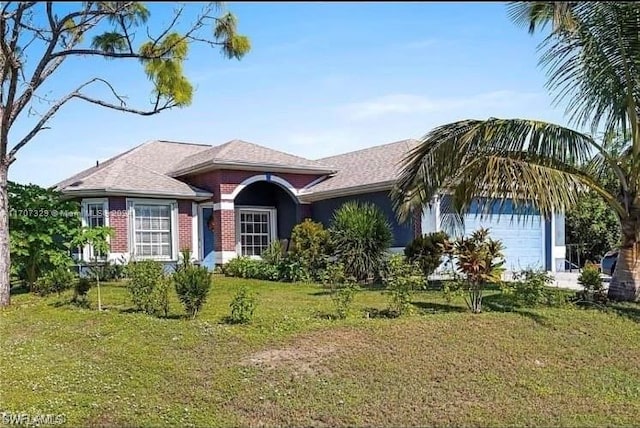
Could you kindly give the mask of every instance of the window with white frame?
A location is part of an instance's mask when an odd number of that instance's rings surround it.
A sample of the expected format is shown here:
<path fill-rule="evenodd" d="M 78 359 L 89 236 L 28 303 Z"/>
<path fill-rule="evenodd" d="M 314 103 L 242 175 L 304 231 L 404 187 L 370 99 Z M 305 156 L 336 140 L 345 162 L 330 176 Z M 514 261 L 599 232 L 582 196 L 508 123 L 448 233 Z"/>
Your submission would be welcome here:
<path fill-rule="evenodd" d="M 270 244 L 275 237 L 275 210 L 271 209 L 238 209 L 237 219 L 239 226 L 239 240 L 241 256 L 260 256 L 262 253 Z"/>
<path fill-rule="evenodd" d="M 104 205 L 103 201 L 98 203 L 86 203 L 86 213 L 85 217 L 87 225 L 87 227 L 93 228 L 94 227 L 101 227 L 105 225 L 105 218 Z"/>
<path fill-rule="evenodd" d="M 107 199 L 85 199 L 82 203 L 83 213 L 82 211 L 84 226 L 90 228 L 108 226 L 107 213 L 108 206 Z M 81 249 L 79 254 L 76 250 L 73 254 L 77 257 L 81 256 L 86 260 L 92 260 L 96 258 L 101 258 L 106 257 L 106 254 L 102 254 L 94 250 L 93 246 L 88 245 L 83 249 Z"/>
<path fill-rule="evenodd" d="M 172 204 L 151 204 L 137 203 L 133 205 L 135 254 L 140 257 L 145 258 L 173 259 L 173 255 L 172 225 Z"/>

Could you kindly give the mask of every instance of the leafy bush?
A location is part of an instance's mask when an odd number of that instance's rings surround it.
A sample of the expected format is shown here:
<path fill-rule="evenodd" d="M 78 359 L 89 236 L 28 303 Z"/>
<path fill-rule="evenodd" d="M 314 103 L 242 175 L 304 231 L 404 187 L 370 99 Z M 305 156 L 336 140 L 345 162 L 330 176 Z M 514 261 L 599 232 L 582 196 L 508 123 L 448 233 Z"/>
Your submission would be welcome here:
<path fill-rule="evenodd" d="M 194 318 L 205 302 L 209 291 L 211 287 L 211 275 L 207 268 L 202 266 L 184 265 L 173 274 L 173 280 L 178 297 L 184 306 L 188 315 Z"/>
<path fill-rule="evenodd" d="M 25 185 L 9 181 L 7 185 L 7 190 L 9 202 L 9 233 L 11 260 L 10 270 L 14 277 L 24 281 L 30 289 L 34 287 L 37 279 L 55 268 L 69 266 L 72 262 L 69 252 L 74 235 L 80 227 L 80 216 L 60 216 L 50 215 L 52 211 L 65 212 L 80 212 L 80 207 L 77 202 L 63 199 L 61 193 L 32 184 Z"/>
<path fill-rule="evenodd" d="M 357 281 L 365 281 L 378 274 L 383 264 L 386 253 L 392 242 L 392 235 L 391 228 L 383 212 L 372 203 L 347 202 L 335 211 L 330 230 L 330 234 L 336 257 L 344 266 L 346 275 L 353 278 Z"/>
<path fill-rule="evenodd" d="M 280 277 L 279 267 L 265 262 L 265 261 L 248 257 L 237 257 L 226 263 L 222 268 L 223 272 L 226 276 L 250 279 L 254 279 L 278 281 Z"/>
<path fill-rule="evenodd" d="M 37 293 L 44 296 L 54 292 L 59 294 L 63 291 L 72 288 L 76 278 L 75 274 L 65 267 L 58 267 L 43 275 L 43 276 L 36 281 L 34 288 Z"/>
<path fill-rule="evenodd" d="M 328 264 L 328 257 L 331 253 L 331 247 L 330 234 L 321 223 L 313 221 L 309 219 L 305 219 L 302 223 L 297 224 L 292 230 L 291 243 L 291 252 L 296 255 L 301 264 L 309 274 L 313 280 L 319 281 L 323 273 Z"/>
<path fill-rule="evenodd" d="M 410 307 L 410 302 L 413 291 L 421 287 L 424 283 L 424 279 L 420 264 L 416 261 L 412 262 L 407 261 L 402 255 L 394 254 L 390 258 L 387 264 L 384 281 L 387 288 L 387 292 L 390 296 L 389 312 L 399 316 L 403 315 Z"/>
<path fill-rule="evenodd" d="M 246 287 L 241 287 L 235 295 L 230 305 L 231 311 L 231 315 L 229 319 L 230 323 L 239 323 L 241 324 L 250 322 L 252 320 L 257 304 L 257 300 L 249 291 Z"/>
<path fill-rule="evenodd" d="M 305 264 L 296 254 L 289 252 L 284 257 L 277 266 L 278 277 L 275 280 L 286 282 L 309 282 L 311 279 L 311 275 Z"/>
<path fill-rule="evenodd" d="M 105 261 L 103 262 L 95 262 L 88 263 L 89 268 L 88 271 L 88 275 L 92 278 L 103 282 L 106 281 L 117 281 L 126 277 L 126 264 L 121 261 L 117 262 L 111 261 Z"/>
<path fill-rule="evenodd" d="M 318 273 L 318 281 L 325 286 L 332 286 L 338 284 L 344 284 L 347 279 L 344 271 L 344 267 L 341 263 L 335 262 L 337 263 L 329 263 L 323 270 Z"/>
<path fill-rule="evenodd" d="M 79 278 L 74 287 L 74 294 L 72 300 L 72 302 L 80 306 L 87 307 L 89 306 L 88 297 L 88 293 L 91 287 L 91 283 L 88 278 L 82 277 L 84 278 Z"/>
<path fill-rule="evenodd" d="M 436 232 L 430 234 L 422 235 L 417 237 L 405 248 L 404 253 L 408 260 L 418 262 L 425 278 L 432 274 L 441 265 L 444 254 L 444 247 L 448 239 L 446 232 Z"/>
<path fill-rule="evenodd" d="M 168 311 L 168 290 L 170 281 L 164 271 L 164 267 L 160 262 L 153 260 L 143 260 L 129 263 L 127 270 L 130 279 L 127 285 L 131 298 L 136 309 L 151 315 L 162 312 L 166 315 Z"/>
<path fill-rule="evenodd" d="M 603 287 L 603 283 L 598 265 L 590 263 L 587 263 L 583 268 L 578 278 L 578 283 L 583 287 L 583 291 L 579 293 L 579 297 L 584 300 L 590 302 L 597 302 L 604 303 L 607 301 L 607 297 Z"/>
<path fill-rule="evenodd" d="M 357 285 L 351 282 L 344 284 L 333 284 L 331 291 L 331 297 L 336 309 L 337 318 L 344 319 L 348 316 L 349 310 L 357 292 Z"/>
<path fill-rule="evenodd" d="M 554 305 L 554 291 L 549 287 L 553 284 L 554 276 L 544 270 L 526 269 L 519 272 L 515 272 L 513 276 L 514 281 L 504 284 L 503 291 L 513 296 L 515 303 L 522 306 L 533 307 L 544 304 L 545 305 Z"/>

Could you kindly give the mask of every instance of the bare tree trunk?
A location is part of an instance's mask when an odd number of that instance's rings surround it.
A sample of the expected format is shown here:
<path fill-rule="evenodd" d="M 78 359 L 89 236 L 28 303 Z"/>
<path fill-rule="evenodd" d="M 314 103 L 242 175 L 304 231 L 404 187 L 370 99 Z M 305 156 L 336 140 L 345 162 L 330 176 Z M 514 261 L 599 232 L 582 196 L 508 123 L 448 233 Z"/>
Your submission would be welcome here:
<path fill-rule="evenodd" d="M 640 222 L 635 215 L 628 219 L 621 221 L 622 239 L 622 243 L 611 282 L 609 286 L 608 294 L 608 298 L 612 300 L 639 301 L 640 297 Z M 638 210 L 632 210 L 634 213 Z"/>
<path fill-rule="evenodd" d="M 5 160 L 0 160 L 0 307 L 7 307 L 10 303 L 10 251 L 9 228 L 8 186 L 8 162 Z"/>

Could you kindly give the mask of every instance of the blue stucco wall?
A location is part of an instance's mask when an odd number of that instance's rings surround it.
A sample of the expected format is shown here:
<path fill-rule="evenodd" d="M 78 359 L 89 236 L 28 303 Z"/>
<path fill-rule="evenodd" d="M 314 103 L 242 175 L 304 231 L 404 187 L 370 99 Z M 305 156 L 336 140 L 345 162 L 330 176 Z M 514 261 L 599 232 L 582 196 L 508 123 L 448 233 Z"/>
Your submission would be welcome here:
<path fill-rule="evenodd" d="M 412 219 L 400 225 L 398 222 L 389 197 L 388 192 L 383 191 L 343 197 L 328 199 L 312 203 L 311 211 L 313 220 L 320 222 L 326 227 L 329 227 L 334 211 L 346 202 L 350 201 L 367 202 L 372 203 L 379 207 L 386 216 L 392 228 L 394 239 L 392 246 L 397 247 L 405 247 L 413 238 L 413 234 Z"/>
<path fill-rule="evenodd" d="M 250 206 L 273 207 L 277 208 L 278 238 L 283 239 L 289 239 L 293 228 L 300 220 L 300 208 L 289 193 L 277 184 L 261 181 L 249 185 L 238 194 L 235 200 L 235 206 Z"/>

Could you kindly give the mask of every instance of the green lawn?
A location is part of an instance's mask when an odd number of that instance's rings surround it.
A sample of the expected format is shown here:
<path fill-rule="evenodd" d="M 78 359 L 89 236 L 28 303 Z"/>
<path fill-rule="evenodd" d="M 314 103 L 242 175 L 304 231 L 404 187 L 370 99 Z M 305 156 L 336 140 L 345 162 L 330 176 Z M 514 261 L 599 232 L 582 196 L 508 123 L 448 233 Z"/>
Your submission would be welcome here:
<path fill-rule="evenodd" d="M 132 312 L 122 283 L 103 287 L 103 301 L 108 310 L 100 313 L 66 305 L 69 295 L 42 298 L 26 294 L 15 295 L 11 308 L 0 312 L 0 411 L 64 414 L 69 426 L 284 426 L 469 426 L 569 426 L 638 425 L 640 409 L 640 306 L 630 305 L 606 312 L 594 309 L 540 309 L 515 312 L 488 311 L 479 315 L 469 314 L 461 301 L 448 306 L 437 292 L 419 292 L 414 299 L 415 313 L 399 319 L 364 318 L 364 308 L 385 309 L 387 296 L 373 290 L 357 294 L 352 317 L 341 322 L 325 316 L 333 311 L 332 300 L 318 286 L 250 281 L 216 277 L 207 306 L 195 321 L 183 319 L 181 306 L 174 299 L 169 319 L 159 319 Z M 245 326 L 223 324 L 234 292 L 243 283 L 259 294 L 259 306 L 253 323 Z M 95 307 L 95 288 L 89 293 Z"/>

